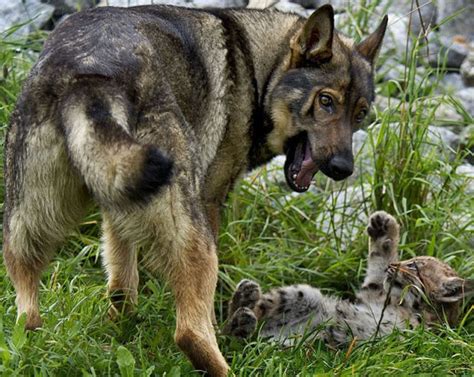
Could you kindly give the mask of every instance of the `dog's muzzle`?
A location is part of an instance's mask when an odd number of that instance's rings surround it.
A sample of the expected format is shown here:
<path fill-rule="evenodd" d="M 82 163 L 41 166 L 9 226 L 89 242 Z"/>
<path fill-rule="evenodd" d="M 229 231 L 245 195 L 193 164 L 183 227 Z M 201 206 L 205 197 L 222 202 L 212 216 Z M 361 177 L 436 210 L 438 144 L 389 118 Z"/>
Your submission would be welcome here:
<path fill-rule="evenodd" d="M 354 161 L 353 156 L 351 151 L 346 151 L 334 155 L 324 163 L 321 165 L 320 170 L 327 176 L 331 178 L 336 181 L 342 180 L 352 175 L 354 168 Z"/>

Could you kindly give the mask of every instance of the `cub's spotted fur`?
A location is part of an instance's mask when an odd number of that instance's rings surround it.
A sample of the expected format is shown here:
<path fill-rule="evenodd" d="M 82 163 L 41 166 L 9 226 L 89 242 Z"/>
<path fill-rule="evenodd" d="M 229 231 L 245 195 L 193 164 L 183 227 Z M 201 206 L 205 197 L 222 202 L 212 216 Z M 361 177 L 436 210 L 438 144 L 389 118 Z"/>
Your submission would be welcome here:
<path fill-rule="evenodd" d="M 367 271 L 363 284 L 354 303 L 334 297 L 323 295 L 317 288 L 302 284 L 274 289 L 263 295 L 258 283 L 248 280 L 242 280 L 238 285 L 231 301 L 229 318 L 225 329 L 226 333 L 241 337 L 248 337 L 255 331 L 259 320 L 264 321 L 260 335 L 288 344 L 297 337 L 309 332 L 322 339 L 332 346 L 342 346 L 354 338 L 366 339 L 372 336 L 389 334 L 394 328 L 402 329 L 422 323 L 430 324 L 447 319 L 450 324 L 455 324 L 458 318 L 460 300 L 474 292 L 474 281 L 461 279 L 453 269 L 443 262 L 433 257 L 423 256 L 400 262 L 398 260 L 399 226 L 393 216 L 379 210 L 370 217 L 367 231 L 370 237 L 369 253 Z"/>

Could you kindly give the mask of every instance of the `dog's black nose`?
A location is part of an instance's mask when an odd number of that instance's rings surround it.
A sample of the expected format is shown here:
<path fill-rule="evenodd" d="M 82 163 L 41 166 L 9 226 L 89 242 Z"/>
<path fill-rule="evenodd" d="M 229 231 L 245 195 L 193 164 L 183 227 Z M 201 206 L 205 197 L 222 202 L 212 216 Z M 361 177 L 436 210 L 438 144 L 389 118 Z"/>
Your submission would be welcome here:
<path fill-rule="evenodd" d="M 353 172 L 354 164 L 352 154 L 340 154 L 332 157 L 328 163 L 327 168 L 327 172 L 322 171 L 331 178 L 337 181 L 342 180 L 350 176 Z"/>

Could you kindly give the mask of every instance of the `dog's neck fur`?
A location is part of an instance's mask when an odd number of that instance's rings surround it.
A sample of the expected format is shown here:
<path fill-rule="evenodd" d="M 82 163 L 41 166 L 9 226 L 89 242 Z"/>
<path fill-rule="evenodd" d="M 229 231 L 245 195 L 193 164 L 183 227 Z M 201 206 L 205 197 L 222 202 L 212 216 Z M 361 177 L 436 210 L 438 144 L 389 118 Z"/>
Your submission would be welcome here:
<path fill-rule="evenodd" d="M 271 75 L 276 71 L 282 71 L 284 58 L 290 53 L 289 43 L 290 39 L 299 27 L 303 25 L 303 19 L 297 15 L 281 13 L 277 11 L 271 13 L 267 12 L 253 11 L 252 18 L 245 23 L 248 11 L 238 12 L 238 18 L 242 20 L 242 25 L 244 26 L 245 36 L 248 41 L 255 74 L 255 78 L 257 85 L 260 103 L 262 104 L 266 93 L 268 93 L 270 77 L 275 76 L 279 77 L 281 75 Z M 255 15 L 259 15 L 260 19 L 255 20 Z"/>
<path fill-rule="evenodd" d="M 287 14 L 276 11 L 272 12 L 264 12 L 256 10 L 240 10 L 233 13 L 243 27 L 242 31 L 248 44 L 253 69 L 255 97 L 257 101 L 255 105 L 255 113 L 253 118 L 252 131 L 255 136 L 249 154 L 249 170 L 267 162 L 276 155 L 267 144 L 267 136 L 273 128 L 273 122 L 269 110 L 272 90 L 280 79 L 285 70 L 285 63 L 290 57 L 290 39 L 304 23 L 304 19 L 294 14 Z M 253 17 L 248 17 L 251 11 Z"/>

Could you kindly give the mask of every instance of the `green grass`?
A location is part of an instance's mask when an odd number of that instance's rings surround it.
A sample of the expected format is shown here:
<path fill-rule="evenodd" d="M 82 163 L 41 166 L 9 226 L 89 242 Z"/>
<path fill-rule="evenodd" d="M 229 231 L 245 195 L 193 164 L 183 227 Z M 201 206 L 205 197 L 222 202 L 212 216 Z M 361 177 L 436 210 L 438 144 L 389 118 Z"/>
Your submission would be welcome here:
<path fill-rule="evenodd" d="M 474 202 L 471 194 L 465 193 L 467 181 L 453 172 L 469 151 L 463 150 L 451 152 L 436 149 L 427 139 L 427 126 L 434 122 L 434 104 L 452 104 L 464 118 L 454 126 L 463 127 L 473 120 L 450 96 L 435 96 L 435 90 L 445 72 L 426 67 L 420 79 L 415 76 L 423 59 L 424 48 L 415 42 L 403 60 L 407 66 L 405 83 L 380 81 L 377 90 L 398 98 L 401 102 L 387 111 L 374 113 L 372 124 L 366 126 L 369 136 L 363 158 L 368 160 L 372 172 L 363 174 L 352 182 L 356 196 L 342 195 L 349 182 L 335 184 L 318 175 L 315 183 L 317 189 L 302 195 L 292 195 L 269 178 L 266 167 L 252 173 L 254 179 L 243 181 L 231 196 L 224 214 L 219 241 L 220 270 L 216 299 L 216 311 L 220 324 L 224 320 L 227 302 L 236 283 L 243 278 L 254 278 L 266 288 L 302 282 L 322 287 L 325 292 L 352 298 L 364 274 L 367 240 L 364 230 L 366 217 L 375 209 L 384 209 L 396 215 L 403 225 L 401 253 L 403 257 L 427 254 L 444 259 L 464 277 L 474 278 L 473 223 Z M 21 322 L 15 326 L 14 292 L 4 270 L 0 268 L 0 373 L 6 376 L 102 376 L 106 375 L 139 376 L 157 375 L 176 376 L 198 375 L 173 343 L 174 312 L 171 291 L 160 281 L 141 270 L 140 303 L 134 316 L 116 323 L 107 320 L 108 303 L 99 254 L 99 215 L 92 212 L 59 252 L 44 275 L 41 288 L 41 311 L 45 322 L 43 328 L 33 333 L 24 333 Z M 268 344 L 257 338 L 246 342 L 224 337 L 219 337 L 220 347 L 238 376 L 383 375 L 387 374 L 474 375 L 474 323 L 471 301 L 463 305 L 462 323 L 453 329 L 443 325 L 429 330 L 421 328 L 395 333 L 378 341 L 357 342 L 352 349 L 331 350 L 321 342 L 301 343 L 289 348 Z M 44 35 L 38 34 L 27 39 L 0 43 L 0 122 L 2 143 L 7 122 L 22 83 L 36 58 Z M 352 35 L 367 33 L 367 14 L 373 10 L 373 6 L 352 16 Z M 3 202 L 3 182 L 0 193 Z"/>

